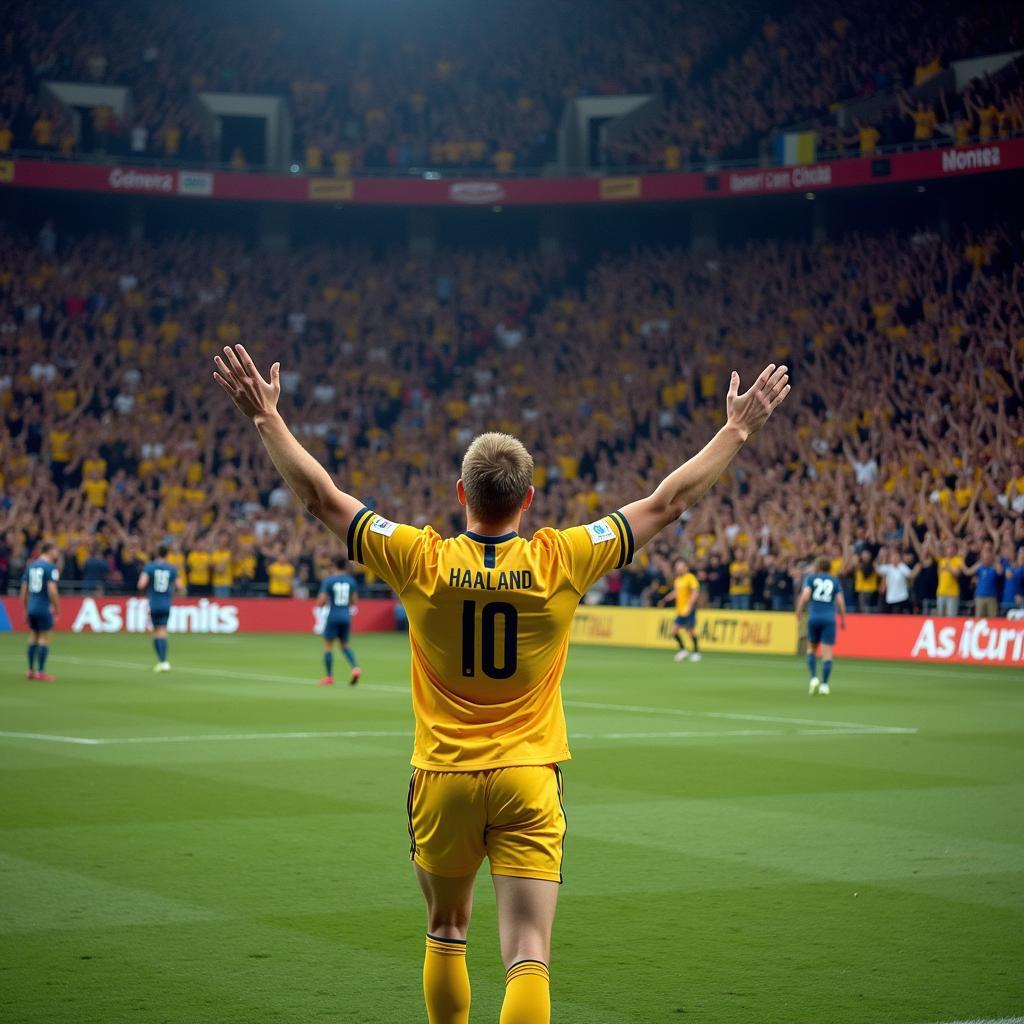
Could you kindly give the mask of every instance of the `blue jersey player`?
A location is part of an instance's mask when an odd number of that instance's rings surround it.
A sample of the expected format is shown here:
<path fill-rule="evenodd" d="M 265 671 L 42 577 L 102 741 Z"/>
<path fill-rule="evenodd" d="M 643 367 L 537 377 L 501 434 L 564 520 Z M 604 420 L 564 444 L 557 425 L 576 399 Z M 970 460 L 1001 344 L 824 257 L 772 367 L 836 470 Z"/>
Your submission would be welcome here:
<path fill-rule="evenodd" d="M 57 566 L 58 551 L 55 545 L 48 544 L 43 547 L 40 557 L 28 563 L 24 570 L 20 592 L 21 599 L 25 602 L 30 638 L 28 649 L 28 668 L 25 678 L 43 681 L 55 681 L 55 677 L 44 672 L 49 650 L 49 635 L 59 614 L 58 580 L 60 575 Z"/>
<path fill-rule="evenodd" d="M 815 570 L 805 577 L 797 605 L 796 612 L 798 619 L 804 608 L 808 610 L 807 656 L 810 675 L 809 694 L 826 695 L 830 693 L 829 681 L 836 635 L 837 612 L 840 626 L 845 629 L 846 621 L 845 599 L 840 581 L 829 573 L 831 561 L 826 555 L 816 559 Z M 820 681 L 817 672 L 817 649 L 820 643 L 823 662 L 823 672 Z"/>
<path fill-rule="evenodd" d="M 339 556 L 334 563 L 335 571 L 321 582 L 317 605 L 328 608 L 323 630 L 325 675 L 319 685 L 332 685 L 334 681 L 333 674 L 333 645 L 336 640 L 340 643 L 343 654 L 351 666 L 350 684 L 355 685 L 360 678 L 361 670 L 358 666 L 355 654 L 348 642 L 351 626 L 351 619 L 357 599 L 355 578 L 347 571 L 347 558 Z"/>
<path fill-rule="evenodd" d="M 157 659 L 153 672 L 167 672 L 171 668 L 168 658 L 167 626 L 170 615 L 174 592 L 184 592 L 184 582 L 177 568 L 166 560 L 170 549 L 165 545 L 160 545 L 157 552 L 157 560 L 147 563 L 138 579 L 137 589 L 147 594 L 154 634 L 153 644 Z"/>

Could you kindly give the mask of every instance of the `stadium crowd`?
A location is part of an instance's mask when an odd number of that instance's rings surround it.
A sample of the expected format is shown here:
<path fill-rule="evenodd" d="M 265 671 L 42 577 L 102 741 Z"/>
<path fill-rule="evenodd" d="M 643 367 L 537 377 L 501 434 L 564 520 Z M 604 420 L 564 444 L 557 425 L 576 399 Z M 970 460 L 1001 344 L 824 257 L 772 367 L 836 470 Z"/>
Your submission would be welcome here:
<path fill-rule="evenodd" d="M 1004 0 L 969 9 L 961 0 L 893 5 L 874 0 L 846 9 L 825 0 L 797 7 L 730 0 L 710 6 L 671 0 L 646 6 L 590 5 L 584 18 L 572 0 L 533 0 L 468 7 L 457 0 L 406 11 L 401 25 L 362 4 L 310 4 L 293 11 L 270 3 L 125 7 L 107 0 L 88 5 L 66 0 L 41 6 L 20 0 L 9 6 L 0 79 L 0 149 L 117 155 L 122 158 L 232 162 L 236 167 L 259 166 L 264 156 L 239 144 L 230 154 L 219 151 L 213 125 L 195 99 L 203 91 L 275 94 L 288 98 L 295 127 L 293 157 L 308 173 L 352 174 L 368 169 L 475 168 L 501 174 L 542 166 L 554 158 L 556 129 L 567 98 L 642 92 L 659 98 L 662 112 L 605 153 L 608 164 L 673 168 L 763 155 L 775 130 L 799 121 L 819 125 L 825 146 L 869 148 L 908 134 L 922 141 L 938 135 L 980 137 L 1024 129 L 1024 110 L 1015 91 L 949 98 L 947 116 L 927 105 L 913 113 L 893 107 L 875 123 L 854 127 L 855 139 L 825 130 L 839 102 L 924 83 L 958 57 L 1009 50 L 1024 36 L 1020 6 Z M 80 110 L 77 131 L 67 110 L 43 87 L 49 80 L 125 86 L 131 101 L 120 115 L 107 103 Z"/>
<path fill-rule="evenodd" d="M 768 14 L 746 42 L 666 102 L 662 114 L 608 149 L 607 158 L 611 166 L 650 166 L 672 170 L 687 166 L 705 166 L 727 160 L 749 160 L 767 157 L 773 133 L 793 124 L 819 131 L 821 151 L 841 151 L 853 144 L 866 156 L 880 145 L 912 139 L 922 142 L 945 136 L 959 144 L 975 139 L 1024 130 L 1024 106 L 1014 86 L 992 97 L 998 104 L 995 115 L 983 117 L 958 95 L 948 105 L 965 116 L 954 131 L 952 117 L 942 120 L 929 103 L 906 111 L 896 102 L 906 89 L 925 84 L 956 59 L 1014 49 L 1024 37 L 1024 19 L 1018 5 L 998 2 L 969 10 L 953 0 L 895 6 L 878 0 L 842 8 L 823 0 L 815 4 L 794 6 L 778 17 Z M 873 120 L 857 126 L 852 140 L 834 129 L 834 114 L 842 102 L 891 93 L 894 100 Z M 972 83 L 966 93 L 992 88 Z"/>
<path fill-rule="evenodd" d="M 333 551 L 280 484 L 254 433 L 235 417 L 210 380 L 211 355 L 222 345 L 243 340 L 261 363 L 282 360 L 283 413 L 307 446 L 355 493 L 388 516 L 453 532 L 461 529 L 452 487 L 464 446 L 481 429 L 502 429 L 519 435 L 535 455 L 537 496 L 530 524 L 585 522 L 644 493 L 650 481 L 703 442 L 722 420 L 727 373 L 735 364 L 747 378 L 769 359 L 790 364 L 795 391 L 780 416 L 670 538 L 591 598 L 628 604 L 657 599 L 671 576 L 668 558 L 683 552 L 699 567 L 708 603 L 783 607 L 792 601 L 793 578 L 808 555 L 826 552 L 849 583 L 853 607 L 924 605 L 941 597 L 994 598 L 1003 605 L 1021 604 L 1024 574 L 1024 234 L 1008 229 L 947 242 L 934 235 L 852 237 L 819 245 L 773 242 L 702 255 L 652 248 L 583 265 L 569 257 L 475 249 L 424 257 L 312 246 L 278 254 L 246 249 L 238 240 L 194 236 L 159 245 L 97 236 L 66 240 L 48 223 L 37 239 L 7 237 L 0 245 L 0 403 L 6 427 L 0 453 L 0 503 L 7 526 L 0 549 L 0 584 L 5 585 L 44 536 L 55 539 L 64 553 L 65 575 L 87 589 L 130 587 L 157 543 L 170 542 L 194 592 L 304 593 L 322 574 Z"/>
<path fill-rule="evenodd" d="M 590 9 L 584 19 L 571 0 L 539 0 L 468 7 L 454 0 L 404 12 L 401 25 L 362 4 L 310 4 L 294 10 L 270 3 L 209 5 L 192 2 L 173 8 L 126 6 L 105 0 L 87 6 L 65 0 L 44 7 L 19 1 L 10 9 L 0 101 L 0 149 L 48 149 L 69 154 L 84 145 L 70 131 L 66 117 L 40 86 L 50 80 L 122 85 L 131 89 L 133 107 L 122 123 L 107 106 L 92 109 L 85 150 L 169 159 L 214 158 L 213 140 L 193 100 L 200 91 L 267 93 L 288 97 L 295 125 L 295 157 L 310 172 L 423 165 L 485 167 L 500 172 L 539 165 L 553 156 L 554 129 L 569 96 L 670 90 L 695 62 L 752 23 L 749 5 L 730 0 L 710 10 L 673 0 L 642 11 L 609 6 Z"/>

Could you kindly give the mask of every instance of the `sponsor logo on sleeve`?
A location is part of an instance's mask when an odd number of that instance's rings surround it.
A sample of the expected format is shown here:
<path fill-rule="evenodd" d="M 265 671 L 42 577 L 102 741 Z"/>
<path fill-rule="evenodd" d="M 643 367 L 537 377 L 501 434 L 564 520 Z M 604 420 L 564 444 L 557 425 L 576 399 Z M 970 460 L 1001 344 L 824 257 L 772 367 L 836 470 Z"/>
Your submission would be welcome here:
<path fill-rule="evenodd" d="M 604 520 L 600 520 L 588 525 L 585 528 L 591 538 L 593 544 L 595 545 L 616 539 L 617 535 L 616 531 Z"/>
<path fill-rule="evenodd" d="M 376 516 L 371 523 L 369 528 L 371 532 L 379 534 L 386 537 L 390 537 L 394 533 L 397 528 L 398 524 Z"/>

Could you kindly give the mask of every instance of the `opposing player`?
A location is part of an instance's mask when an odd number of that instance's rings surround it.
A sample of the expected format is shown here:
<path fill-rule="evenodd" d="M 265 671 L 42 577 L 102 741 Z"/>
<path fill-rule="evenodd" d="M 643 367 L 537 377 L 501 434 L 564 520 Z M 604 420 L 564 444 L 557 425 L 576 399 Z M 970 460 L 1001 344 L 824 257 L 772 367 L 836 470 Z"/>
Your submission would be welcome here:
<path fill-rule="evenodd" d="M 154 635 L 153 644 L 157 659 L 153 672 L 168 672 L 171 668 L 168 658 L 168 625 L 174 593 L 185 593 L 184 577 L 177 567 L 168 561 L 169 547 L 161 544 L 157 551 L 157 560 L 146 564 L 138 579 L 137 590 L 147 594 Z"/>
<path fill-rule="evenodd" d="M 25 604 L 30 636 L 28 648 L 28 667 L 26 678 L 41 681 L 56 681 L 56 677 L 45 672 L 45 667 L 49 652 L 50 636 L 54 623 L 59 617 L 59 595 L 58 591 L 59 571 L 57 567 L 58 550 L 54 544 L 45 544 L 38 558 L 25 565 L 19 596 Z"/>
<path fill-rule="evenodd" d="M 675 599 L 676 607 L 673 635 L 678 647 L 674 659 L 677 663 L 685 661 L 688 655 L 683 640 L 683 633 L 689 636 L 692 646 L 692 652 L 688 654 L 691 662 L 699 661 L 701 657 L 696 631 L 696 606 L 699 596 L 700 584 L 684 558 L 677 558 L 674 567 L 676 572 L 672 591 L 659 603 L 666 604 Z"/>
<path fill-rule="evenodd" d="M 786 367 L 767 366 L 751 389 L 740 396 L 738 375 L 733 373 L 727 397 L 728 422 L 701 452 L 667 476 L 649 495 L 590 524 L 565 530 L 541 529 L 529 540 L 517 534 L 521 518 L 533 500 L 533 460 L 519 441 L 505 434 L 481 434 L 467 449 L 455 493 L 466 510 L 467 531 L 445 540 L 432 529 L 389 522 L 334 485 L 329 475 L 292 436 L 276 408 L 280 392 L 280 366 L 275 362 L 265 382 L 242 345 L 216 356 L 215 380 L 254 423 L 278 470 L 309 511 L 346 542 L 350 555 L 386 580 L 402 600 L 409 616 L 415 734 L 408 802 L 411 855 L 428 910 L 423 985 L 429 1024 L 466 1024 L 471 1006 L 466 952 L 475 874 L 487 856 L 497 899 L 501 953 L 507 970 L 500 1024 L 547 1024 L 550 1019 L 549 970 L 551 933 L 561 875 L 565 820 L 560 762 L 570 759 L 560 689 L 572 619 L 583 594 L 605 573 L 628 563 L 634 554 L 709 489 L 789 391 Z"/>
<path fill-rule="evenodd" d="M 319 685 L 333 685 L 333 648 L 335 641 L 339 642 L 342 651 L 351 668 L 350 685 L 356 685 L 361 675 L 355 653 L 349 644 L 351 617 L 357 603 L 356 582 L 353 576 L 347 572 L 348 559 L 339 555 L 334 561 L 335 572 L 323 579 L 318 596 L 318 605 L 328 608 L 323 631 L 325 675 Z"/>
<path fill-rule="evenodd" d="M 816 559 L 814 571 L 805 577 L 796 608 L 797 620 L 808 607 L 807 657 L 810 676 L 809 695 L 830 695 L 829 683 L 833 661 L 833 648 L 836 638 L 837 612 L 840 626 L 845 630 L 846 622 L 845 600 L 840 581 L 829 572 L 831 561 L 826 555 Z M 820 644 L 823 662 L 821 680 L 817 671 L 817 651 Z"/>

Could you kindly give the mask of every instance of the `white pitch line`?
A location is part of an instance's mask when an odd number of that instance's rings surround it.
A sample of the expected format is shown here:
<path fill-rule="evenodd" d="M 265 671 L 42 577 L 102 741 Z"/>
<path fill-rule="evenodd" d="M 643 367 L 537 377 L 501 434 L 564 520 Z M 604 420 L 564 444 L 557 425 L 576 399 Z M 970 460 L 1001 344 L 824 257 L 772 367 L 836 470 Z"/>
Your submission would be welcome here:
<path fill-rule="evenodd" d="M 268 733 L 222 734 L 207 734 L 139 737 L 100 738 L 92 741 L 98 745 L 108 745 L 234 741 L 310 739 L 355 738 L 399 737 L 411 738 L 411 730 L 397 731 L 303 731 Z"/>
<path fill-rule="evenodd" d="M 595 734 L 591 733 L 572 733 L 569 739 L 636 739 L 728 737 L 795 736 L 892 735 L 898 731 L 884 728 L 863 727 L 855 729 L 799 729 L 701 730 L 653 732 L 630 732 Z M 917 729 L 904 729 L 900 733 L 916 733 Z"/>
<path fill-rule="evenodd" d="M 1016 1016 L 1011 1018 L 989 1019 L 976 1019 L 957 1021 L 944 1022 L 944 1024 L 1024 1024 L 1024 1016 Z"/>
<path fill-rule="evenodd" d="M 80 745 L 98 745 L 103 741 L 93 738 L 68 736 L 26 732 L 0 731 L 0 738 L 17 738 Z"/>
<path fill-rule="evenodd" d="M 124 737 L 73 737 L 27 732 L 0 732 L 0 738 L 25 739 L 38 741 L 100 746 L 207 742 L 353 738 L 410 738 L 411 730 L 346 730 L 342 731 L 299 731 L 262 733 L 167 735 Z M 733 730 L 703 730 L 648 732 L 574 733 L 571 738 L 576 740 L 712 739 L 727 738 L 744 738 L 813 735 L 858 735 L 877 730 L 739 729 Z"/>
<path fill-rule="evenodd" d="M 209 677 L 284 683 L 315 686 L 319 686 L 319 681 L 303 677 L 298 677 L 244 672 L 188 666 L 182 666 L 180 670 L 182 674 L 204 675 Z M 130 669 L 142 672 L 149 671 L 150 665 L 120 660 L 85 658 L 74 656 L 63 656 L 60 660 L 66 663 Z M 410 687 L 393 685 L 366 683 L 359 683 L 359 689 L 390 692 L 408 695 Z"/>
<path fill-rule="evenodd" d="M 876 726 L 863 723 L 814 719 L 797 718 L 741 713 L 731 713 L 707 711 L 696 711 L 674 708 L 663 708 L 648 706 L 622 705 L 571 700 L 564 700 L 565 707 L 644 714 L 667 715 L 746 721 L 764 722 L 773 724 L 802 725 L 821 727 L 833 727 L 843 729 L 863 729 L 893 731 L 905 731 L 903 727 Z"/>

